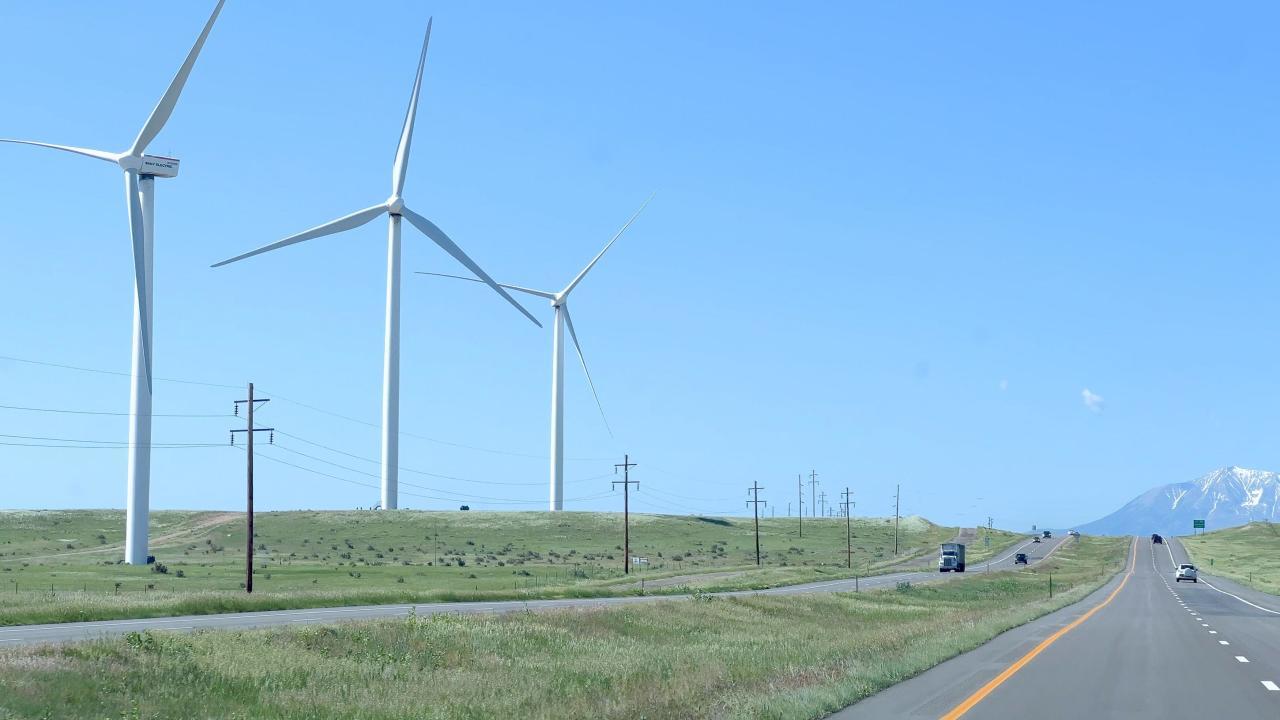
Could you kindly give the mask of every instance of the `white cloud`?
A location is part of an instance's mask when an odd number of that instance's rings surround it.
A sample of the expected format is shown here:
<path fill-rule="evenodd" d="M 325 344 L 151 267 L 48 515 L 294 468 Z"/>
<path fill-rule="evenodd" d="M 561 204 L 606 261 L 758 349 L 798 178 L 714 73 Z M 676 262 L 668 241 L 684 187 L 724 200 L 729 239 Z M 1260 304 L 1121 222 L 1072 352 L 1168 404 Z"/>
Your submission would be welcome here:
<path fill-rule="evenodd" d="M 1096 413 L 1101 412 L 1104 406 L 1104 398 L 1085 387 L 1082 391 L 1082 399 L 1085 406 L 1092 411 Z"/>

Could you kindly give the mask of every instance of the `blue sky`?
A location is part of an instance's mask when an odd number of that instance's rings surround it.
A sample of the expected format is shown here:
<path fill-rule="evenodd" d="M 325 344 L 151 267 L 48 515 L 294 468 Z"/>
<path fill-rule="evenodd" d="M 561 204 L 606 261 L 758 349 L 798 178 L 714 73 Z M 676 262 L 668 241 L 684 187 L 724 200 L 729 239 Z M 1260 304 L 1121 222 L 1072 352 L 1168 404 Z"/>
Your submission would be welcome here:
<path fill-rule="evenodd" d="M 891 513 L 894 484 L 903 483 L 904 509 L 945 523 L 1067 526 L 1103 515 L 1142 490 L 1232 464 L 1277 470 L 1276 218 L 1280 52 L 1270 35 L 1280 12 L 1264 2 L 1207 9 L 1189 4 L 946 7 L 809 4 L 802 14 L 779 5 L 620 6 L 616 4 L 254 3 L 230 0 L 155 151 L 182 158 L 182 176 L 157 183 L 156 375 L 212 385 L 158 382 L 156 413 L 215 417 L 156 417 L 156 443 L 216 445 L 154 450 L 153 507 L 236 508 L 243 502 L 243 453 L 225 446 L 231 404 L 249 379 L 274 400 L 260 419 L 292 434 L 261 454 L 319 472 L 260 462 L 259 508 L 348 508 L 376 503 L 378 435 L 386 255 L 384 221 L 213 271 L 208 264 L 384 199 L 423 27 L 436 16 L 406 195 L 500 280 L 537 287 L 562 287 L 653 190 L 655 201 L 574 295 L 573 315 L 616 437 L 607 434 L 572 355 L 566 369 L 569 508 L 619 509 L 608 482 L 624 451 L 640 464 L 638 510 L 745 512 L 745 487 L 758 480 L 779 516 L 795 496 L 795 475 L 815 468 L 830 500 L 848 484 L 863 515 Z M 402 463 L 405 468 L 404 507 L 544 507 L 551 339 L 486 290 L 410 274 L 459 269 L 416 231 L 405 228 L 403 334 Z M 5 309 L 0 355 L 116 372 L 128 371 L 132 272 L 118 170 L 85 158 L 5 145 L 0 148 L 0 303 Z M 185 54 L 213 3 L 33 3 L 0 1 L 0 135 L 116 150 L 127 148 Z M 0 507 L 121 507 L 124 501 L 125 451 L 0 445 Z M 127 412 L 128 378 L 0 359 L 0 406 Z M 0 441 L 41 445 L 33 436 L 123 442 L 125 417 L 0 409 Z M 551 308 L 527 303 L 546 322 Z"/>

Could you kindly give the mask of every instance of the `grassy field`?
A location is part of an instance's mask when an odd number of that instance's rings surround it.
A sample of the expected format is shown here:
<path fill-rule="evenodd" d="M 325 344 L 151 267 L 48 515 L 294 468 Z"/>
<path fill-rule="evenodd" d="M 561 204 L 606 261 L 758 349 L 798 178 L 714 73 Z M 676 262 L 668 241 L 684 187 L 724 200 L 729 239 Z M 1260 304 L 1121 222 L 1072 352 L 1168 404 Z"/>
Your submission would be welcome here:
<path fill-rule="evenodd" d="M 853 594 L 721 599 L 705 595 L 646 606 L 490 616 L 446 616 L 262 631 L 138 634 L 79 645 L 0 649 L 0 718 L 198 717 L 203 718 L 770 718 L 779 720 L 820 717 L 982 643 L 1001 632 L 1084 597 L 1126 564 L 1129 542 L 1123 538 L 1086 538 L 1069 543 L 1042 565 L 1024 571 L 976 575 L 960 581 Z M 1048 596 L 1048 573 L 1053 573 L 1054 598 Z"/>
<path fill-rule="evenodd" d="M 804 538 L 799 538 L 795 519 L 763 519 L 760 526 L 764 568 L 756 569 L 750 519 L 632 514 L 632 553 L 650 560 L 629 576 L 622 576 L 622 520 L 619 514 L 571 512 L 308 512 L 262 513 L 256 517 L 254 594 L 243 593 L 245 532 L 242 516 L 229 513 L 161 512 L 152 514 L 152 550 L 158 564 L 148 567 L 121 565 L 123 513 L 116 511 L 0 512 L 0 624 L 31 623 L 336 605 L 510 598 L 590 596 L 697 589 L 747 589 L 845 576 L 845 522 L 834 519 L 806 520 Z M 892 520 L 855 519 L 853 563 L 858 574 L 880 572 L 894 563 Z M 909 517 L 902 522 L 901 557 L 931 553 L 958 531 Z M 1018 537 L 995 530 L 990 548 L 977 541 L 970 550 L 972 564 L 1007 546 Z"/>
<path fill-rule="evenodd" d="M 1184 545 L 1195 563 L 1207 572 L 1231 579 L 1264 592 L 1280 595 L 1280 526 L 1271 523 L 1255 522 L 1247 525 L 1197 535 L 1178 538 Z"/>

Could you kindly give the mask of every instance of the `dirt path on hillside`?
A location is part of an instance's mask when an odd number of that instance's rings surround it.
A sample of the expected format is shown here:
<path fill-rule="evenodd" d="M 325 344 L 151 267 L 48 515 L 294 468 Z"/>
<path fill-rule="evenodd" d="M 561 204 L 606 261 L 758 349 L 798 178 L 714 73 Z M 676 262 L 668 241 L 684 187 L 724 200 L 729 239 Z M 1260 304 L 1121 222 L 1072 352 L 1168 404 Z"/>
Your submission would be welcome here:
<path fill-rule="evenodd" d="M 935 555 L 930 552 L 930 548 L 919 548 L 916 554 L 899 561 L 881 567 L 887 569 L 900 569 L 932 567 L 936 561 Z M 968 545 L 974 543 L 976 536 L 976 528 L 960 528 L 957 536 L 944 542 L 951 543 L 960 543 Z"/>
<path fill-rule="evenodd" d="M 737 571 L 723 571 L 684 575 L 662 578 L 651 580 L 643 579 L 639 582 L 622 585 L 610 586 L 610 589 L 638 589 L 642 587 L 646 589 L 653 589 L 670 587 L 694 582 L 732 578 L 744 575 L 747 571 L 739 570 Z"/>
<path fill-rule="evenodd" d="M 243 513 L 235 512 L 224 512 L 222 513 L 212 513 L 200 516 L 192 523 L 158 536 L 152 537 L 149 543 L 151 548 L 170 546 L 188 541 L 201 532 L 217 526 L 243 517 Z M 0 558 L 0 563 L 13 562 L 28 562 L 34 560 L 59 559 L 73 556 L 120 552 L 124 549 L 124 543 L 115 543 L 87 549 L 73 550 L 55 554 L 36 556 L 13 556 Z"/>

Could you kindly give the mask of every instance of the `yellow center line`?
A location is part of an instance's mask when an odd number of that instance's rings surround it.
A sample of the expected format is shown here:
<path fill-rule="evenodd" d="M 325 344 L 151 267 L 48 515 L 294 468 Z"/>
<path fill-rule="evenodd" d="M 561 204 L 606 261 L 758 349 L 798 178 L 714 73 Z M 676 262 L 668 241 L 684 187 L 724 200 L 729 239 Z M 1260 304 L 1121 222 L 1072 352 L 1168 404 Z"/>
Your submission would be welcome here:
<path fill-rule="evenodd" d="M 1083 623 L 1113 600 L 1125 586 L 1128 580 L 1133 574 L 1136 563 L 1136 540 L 1131 545 L 1131 557 L 1128 571 L 1118 586 L 1103 601 L 1069 624 L 1055 632 L 946 714 L 940 720 L 956 720 L 964 715 L 1061 637 Z"/>

